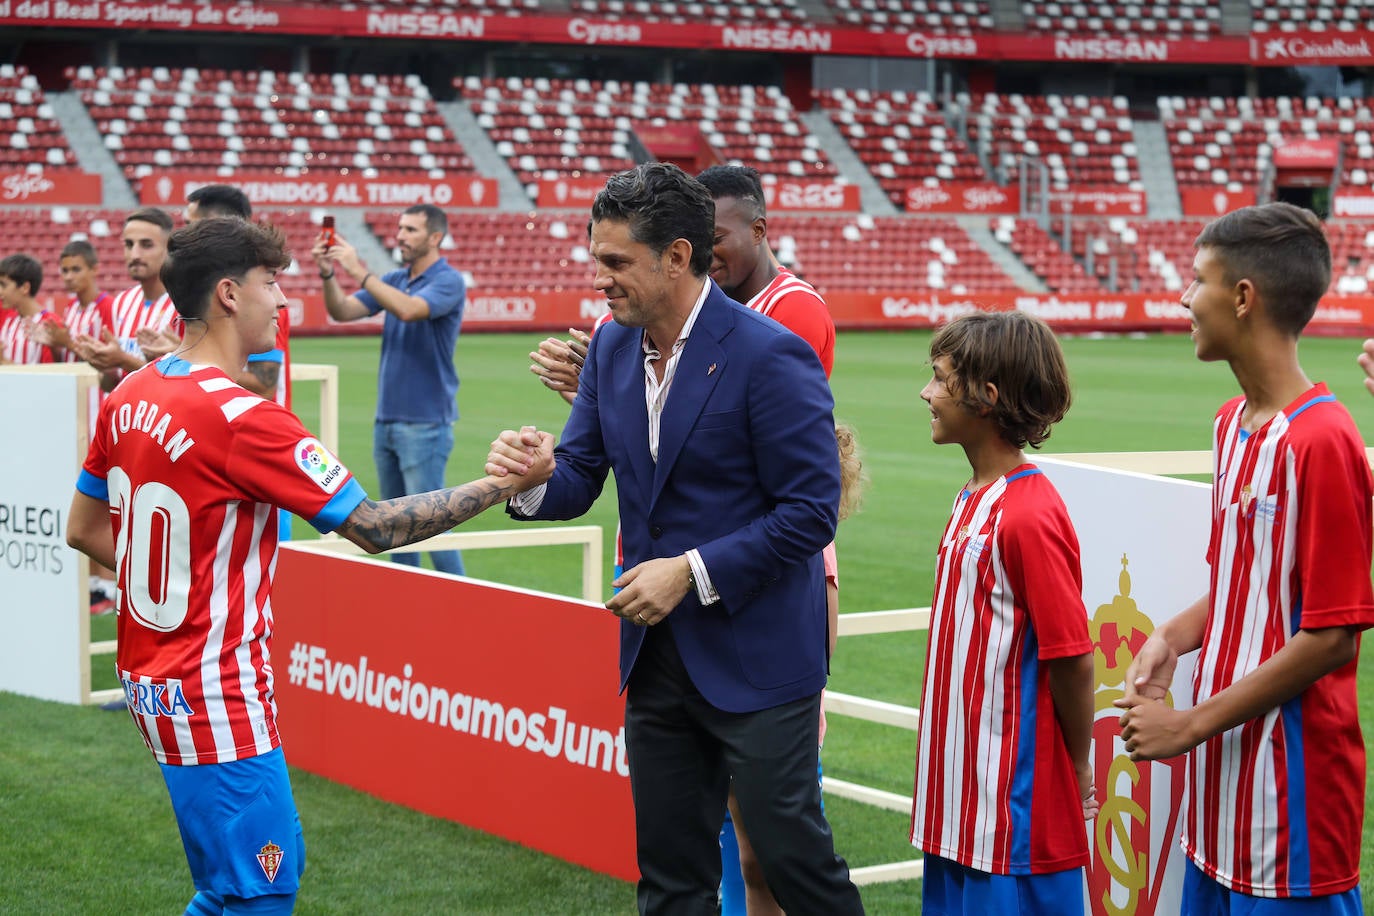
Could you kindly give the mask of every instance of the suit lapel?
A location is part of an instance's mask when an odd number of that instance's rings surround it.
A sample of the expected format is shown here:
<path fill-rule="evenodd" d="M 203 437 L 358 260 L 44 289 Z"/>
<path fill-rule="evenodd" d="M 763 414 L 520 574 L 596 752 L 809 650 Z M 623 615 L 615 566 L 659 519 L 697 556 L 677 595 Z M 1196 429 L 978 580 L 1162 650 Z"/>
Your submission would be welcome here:
<path fill-rule="evenodd" d="M 643 496 L 647 501 L 654 475 L 653 463 L 648 451 L 648 425 L 642 343 L 642 330 L 637 329 L 627 336 L 631 339 L 614 356 L 615 367 L 614 376 L 615 396 L 613 402 L 616 406 L 618 422 L 621 426 L 626 453 L 629 457 L 632 470 Z M 617 478 L 617 487 L 625 486 L 628 482 Z"/>
<path fill-rule="evenodd" d="M 726 373 L 726 354 L 720 342 L 733 325 L 729 302 L 713 283 L 711 289 L 688 339 L 678 363 L 661 418 L 658 459 L 654 472 L 650 506 L 657 499 L 690 432 L 715 386 Z"/>

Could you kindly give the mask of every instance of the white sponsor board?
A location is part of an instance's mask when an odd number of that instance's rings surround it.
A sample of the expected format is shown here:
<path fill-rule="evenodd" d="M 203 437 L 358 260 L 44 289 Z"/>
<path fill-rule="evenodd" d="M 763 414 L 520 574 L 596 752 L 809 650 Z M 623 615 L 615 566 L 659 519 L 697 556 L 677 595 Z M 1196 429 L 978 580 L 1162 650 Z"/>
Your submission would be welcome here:
<path fill-rule="evenodd" d="M 1177 914 L 1180 903 L 1184 858 L 1178 844 L 1184 790 L 1184 759 L 1138 764 L 1130 762 L 1116 724 L 1121 712 L 1111 704 L 1120 694 L 1130 657 L 1152 630 L 1207 592 L 1208 574 L 1205 558 L 1209 528 L 1211 487 L 1205 484 L 1036 456 L 1032 456 L 1063 497 L 1080 539 L 1085 599 L 1094 644 L 1095 709 L 1093 761 L 1102 808 L 1098 818 L 1089 828 L 1088 913 Z M 1174 707 L 1190 706 L 1194 653 L 1180 660 L 1171 689 Z"/>
<path fill-rule="evenodd" d="M 87 565 L 82 556 L 65 544 L 67 516 L 80 466 L 85 456 L 88 388 L 95 374 L 85 367 L 45 372 L 39 367 L 0 367 L 0 425 L 10 446 L 0 450 L 0 633 L 0 689 L 59 702 L 82 703 L 89 691 L 89 613 L 83 594 L 87 584 Z"/>

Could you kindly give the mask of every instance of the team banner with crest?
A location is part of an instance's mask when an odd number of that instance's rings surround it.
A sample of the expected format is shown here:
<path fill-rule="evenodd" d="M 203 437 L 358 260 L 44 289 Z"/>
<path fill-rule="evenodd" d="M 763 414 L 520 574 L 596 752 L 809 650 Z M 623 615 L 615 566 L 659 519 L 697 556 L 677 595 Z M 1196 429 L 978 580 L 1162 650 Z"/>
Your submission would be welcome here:
<path fill-rule="evenodd" d="M 1062 495 L 1080 539 L 1084 587 L 1094 659 L 1095 705 L 1093 766 L 1102 809 L 1089 828 L 1088 908 L 1092 916 L 1161 916 L 1179 911 L 1184 861 L 1178 842 L 1186 783 L 1185 758 L 1151 762 L 1131 762 L 1119 733 L 1120 710 L 1112 704 L 1123 695 L 1126 669 L 1154 629 L 1208 591 L 1206 558 L 1211 487 L 1199 483 L 1058 461 L 1047 455 L 1034 459 Z M 1180 660 L 1167 701 L 1177 708 L 1191 706 L 1192 655 Z"/>

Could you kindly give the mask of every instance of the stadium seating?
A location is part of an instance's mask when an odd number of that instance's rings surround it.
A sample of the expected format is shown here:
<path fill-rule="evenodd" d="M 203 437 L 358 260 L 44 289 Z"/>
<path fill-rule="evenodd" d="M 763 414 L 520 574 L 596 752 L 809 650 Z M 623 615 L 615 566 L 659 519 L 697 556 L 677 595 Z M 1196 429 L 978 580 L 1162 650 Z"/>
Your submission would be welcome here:
<path fill-rule="evenodd" d="M 970 35 L 978 31 L 992 30 L 995 25 L 988 0 L 825 0 L 837 22 L 876 31 L 884 31 L 896 28 L 951 35 Z"/>
<path fill-rule="evenodd" d="M 821 291 L 888 291 L 933 292 L 960 295 L 1014 288 L 1012 281 L 953 219 L 855 216 L 850 217 L 781 215 L 770 218 L 769 237 L 781 262 L 792 266 Z"/>
<path fill-rule="evenodd" d="M 1350 31 L 1374 29 L 1374 7 L 1363 0 L 1284 0 L 1280 3 L 1267 2 L 1267 0 L 1250 0 L 1252 16 L 1251 27 L 1256 32 L 1281 31 Z"/>
<path fill-rule="evenodd" d="M 978 159 L 957 132 L 949 127 L 943 112 L 929 92 L 883 92 L 860 90 L 813 90 L 812 98 L 828 115 L 849 144 L 896 206 L 903 207 L 907 188 L 913 184 L 947 181 L 987 181 L 988 177 Z"/>
<path fill-rule="evenodd" d="M 1182 39 L 1207 39 L 1221 34 L 1221 5 L 1210 0 L 1100 0 L 1093 2 L 1071 2 L 1067 0 L 1022 0 L 1021 7 L 1026 27 L 1030 33 L 1065 36 L 1112 35 Z"/>
<path fill-rule="evenodd" d="M 637 123 L 653 126 L 685 122 L 693 124 L 721 161 L 750 164 L 762 173 L 788 177 L 833 178 L 838 174 L 780 89 L 771 87 L 630 83 L 612 81 L 527 79 L 487 80 L 468 78 L 455 81 L 503 156 L 522 181 L 606 174 L 634 165 L 629 149 Z"/>
<path fill-rule="evenodd" d="M 615 113 L 609 101 L 588 96 L 588 86 L 565 80 L 484 80 L 473 77 L 457 81 L 477 119 L 520 180 L 528 186 L 537 179 L 607 174 L 634 167 L 629 148 L 633 130 L 629 116 Z"/>
<path fill-rule="evenodd" d="M 794 0 L 652 0 L 571 0 L 569 6 L 574 15 L 581 14 L 614 21 L 664 22 L 678 24 L 702 23 L 728 25 L 782 24 L 803 22 L 807 17 Z"/>
<path fill-rule="evenodd" d="M 572 219 L 556 213 L 479 213 L 452 211 L 449 215 L 450 234 L 444 243 L 444 254 L 456 268 L 467 274 L 475 291 L 488 290 L 546 291 L 567 289 L 591 292 L 592 271 L 585 231 L 585 219 Z M 367 224 L 389 250 L 395 248 L 396 215 L 394 211 L 379 211 L 366 214 Z"/>
<path fill-rule="evenodd" d="M 1141 191 L 1138 152 L 1134 140 L 1128 102 L 1124 97 L 1106 98 L 1049 95 L 1033 96 L 987 94 L 977 98 L 960 94 L 956 99 L 967 111 L 968 143 L 985 156 L 993 175 L 1007 184 L 1018 179 L 1023 156 L 1041 161 L 1048 170 L 1052 189 L 1059 190 L 1089 186 L 1118 186 Z"/>
<path fill-rule="evenodd" d="M 0 136 L 7 141 L 0 149 L 0 170 L 7 171 L 21 169 L 28 171 L 75 167 L 77 160 L 36 78 L 24 68 L 0 64 Z"/>
<path fill-rule="evenodd" d="M 212 171 L 225 177 L 241 172 L 264 171 L 287 175 L 359 173 L 366 177 L 418 174 L 433 177 L 472 172 L 472 164 L 443 121 L 418 77 L 312 74 L 157 68 L 103 70 L 83 67 L 68 73 L 115 157 L 134 184 L 157 169 Z"/>
<path fill-rule="evenodd" d="M 994 219 L 991 224 L 995 238 L 1016 254 L 1036 276 L 1040 278 L 1051 291 L 1062 293 L 1086 293 L 1103 291 L 1102 285 L 1083 268 L 1047 231 L 1034 221 L 1007 216 Z"/>
<path fill-rule="evenodd" d="M 1223 187 L 1233 191 L 1257 187 L 1272 162 L 1272 148 L 1286 140 L 1309 139 L 1337 139 L 1342 147 L 1340 184 L 1364 188 L 1374 182 L 1374 105 L 1362 99 L 1224 98 L 1194 98 L 1160 97 L 1158 105 L 1180 187 Z"/>

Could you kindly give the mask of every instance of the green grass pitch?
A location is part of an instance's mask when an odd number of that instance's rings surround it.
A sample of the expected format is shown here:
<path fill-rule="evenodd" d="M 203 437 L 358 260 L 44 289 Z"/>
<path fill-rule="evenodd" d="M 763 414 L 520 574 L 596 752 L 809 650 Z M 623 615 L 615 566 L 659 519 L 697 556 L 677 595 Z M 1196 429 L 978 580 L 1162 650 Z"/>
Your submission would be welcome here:
<path fill-rule="evenodd" d="M 170 808 L 156 768 L 126 716 L 0 695 L 0 862 L 0 913 L 178 913 L 193 893 Z M 634 888 L 462 827 L 400 809 L 299 771 L 293 777 L 309 849 L 309 866 L 297 907 L 301 914 L 593 914 L 634 912 Z M 839 540 L 843 611 L 877 610 L 929 604 L 935 545 L 954 493 L 967 480 L 967 465 L 958 449 L 932 446 L 920 390 L 928 376 L 925 333 L 845 333 L 839 337 L 834 379 L 838 416 L 857 427 L 872 482 L 862 512 L 841 526 Z M 1207 449 L 1212 412 L 1236 390 L 1226 366 L 1197 364 L 1187 337 L 1065 339 L 1076 403 L 1044 452 Z M 479 477 L 489 442 L 501 429 L 528 423 L 559 431 L 567 408 L 528 373 L 526 356 L 538 335 L 473 335 L 460 338 L 456 359 L 462 381 L 456 448 L 447 472 L 450 484 Z M 374 337 L 294 340 L 296 362 L 339 364 L 341 456 L 369 490 L 376 490 L 370 451 L 378 341 Z M 915 705 L 925 644 L 916 633 L 843 639 L 835 659 L 832 685 L 836 690 Z M 914 747 L 912 733 L 833 716 L 824 754 L 826 774 L 896 792 L 911 792 Z M 905 816 L 831 798 L 826 803 L 841 852 L 854 867 L 912 858 Z M 520 551 L 472 551 L 466 555 L 470 575 L 541 589 L 575 593 L 580 562 L 574 548 L 552 547 Z M 1314 339 L 1302 343 L 1302 360 L 1311 378 L 1326 381 L 1351 410 L 1369 442 L 1374 402 L 1360 385 L 1356 340 Z M 868 912 L 878 915 L 919 913 L 919 885 L 904 882 L 865 889 Z M 615 512 L 609 490 L 586 520 L 603 526 L 610 555 Z M 1373 664 L 1367 651 L 1361 661 L 1361 710 L 1369 734 Z M 313 385 L 297 389 L 297 412 L 313 427 L 317 414 Z M 1364 845 L 1366 907 L 1374 901 L 1368 817 Z M 513 525 L 495 510 L 471 524 L 478 529 Z M 115 685 L 106 659 L 92 674 L 96 688 Z M 112 619 L 94 621 L 94 639 L 112 638 Z M 308 526 L 296 521 L 296 536 L 309 536 Z M 283 728 L 289 759 L 290 723 Z"/>

